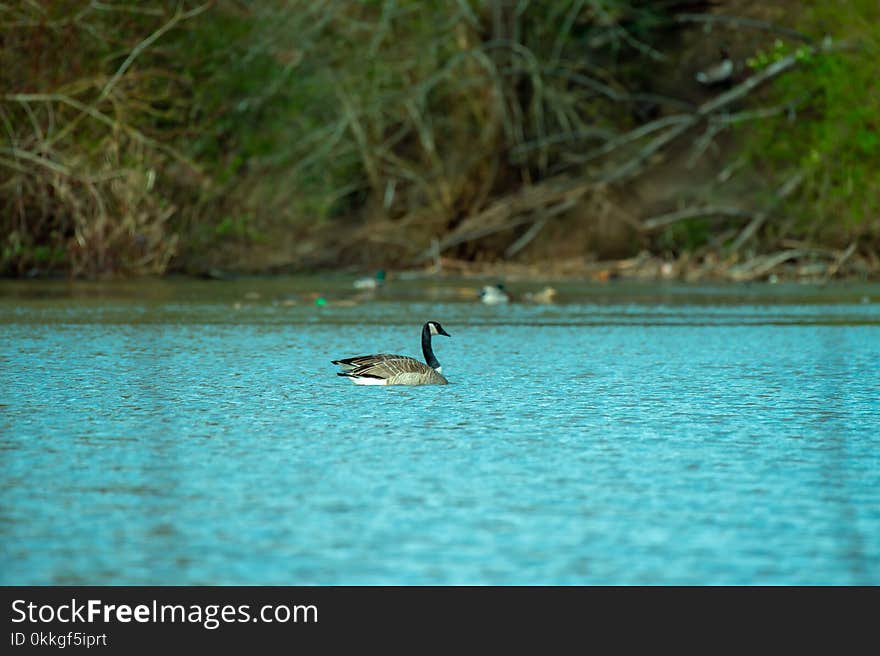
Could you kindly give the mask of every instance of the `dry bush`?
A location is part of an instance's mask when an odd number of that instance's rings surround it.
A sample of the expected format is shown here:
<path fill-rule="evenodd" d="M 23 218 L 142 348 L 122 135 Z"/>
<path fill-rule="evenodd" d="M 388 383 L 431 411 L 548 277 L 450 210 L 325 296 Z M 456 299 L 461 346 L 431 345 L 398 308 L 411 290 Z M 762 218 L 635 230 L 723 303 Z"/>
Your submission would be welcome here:
<path fill-rule="evenodd" d="M 60 1 L 41 3 L 24 1 L 5 6 L 0 18 L 3 37 L 0 43 L 0 70 L 6 71 L 0 90 L 0 111 L 4 140 L 0 148 L 0 230 L 2 237 L 0 269 L 9 275 L 60 270 L 79 276 L 119 273 L 163 273 L 177 247 L 177 237 L 168 225 L 177 208 L 163 189 L 162 173 L 170 160 L 187 161 L 186 157 L 150 133 L 160 120 L 173 122 L 174 105 L 168 102 L 184 85 L 150 56 L 150 48 L 165 34 L 208 8 L 180 3 L 163 8 Z"/>

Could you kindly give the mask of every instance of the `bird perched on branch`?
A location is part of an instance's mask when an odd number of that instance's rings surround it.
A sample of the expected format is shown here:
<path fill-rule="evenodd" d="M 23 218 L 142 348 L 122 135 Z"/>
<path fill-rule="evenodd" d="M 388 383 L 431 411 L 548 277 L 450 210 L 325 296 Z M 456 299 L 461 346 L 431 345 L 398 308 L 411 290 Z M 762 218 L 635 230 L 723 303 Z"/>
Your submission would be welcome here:
<path fill-rule="evenodd" d="M 697 72 L 695 76 L 696 80 L 701 84 L 708 87 L 726 85 L 730 83 L 732 79 L 734 71 L 734 63 L 726 47 L 720 47 L 721 60 L 704 70 Z"/>

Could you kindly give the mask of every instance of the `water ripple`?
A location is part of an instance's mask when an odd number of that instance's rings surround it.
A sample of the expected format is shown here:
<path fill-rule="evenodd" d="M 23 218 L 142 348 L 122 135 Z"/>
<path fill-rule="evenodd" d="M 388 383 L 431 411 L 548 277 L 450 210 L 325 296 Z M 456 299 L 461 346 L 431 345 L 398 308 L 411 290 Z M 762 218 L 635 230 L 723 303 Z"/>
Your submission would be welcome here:
<path fill-rule="evenodd" d="M 710 295 L 685 302 L 579 298 L 568 288 L 560 305 L 493 308 L 449 298 L 389 300 L 352 307 L 274 306 L 270 290 L 262 293 L 265 304 L 234 310 L 230 298 L 189 298 L 171 285 L 149 298 L 12 294 L 0 299 L 0 544 L 0 584 L 351 584 L 402 583 L 879 584 L 880 576 L 880 405 L 875 377 L 880 363 L 880 315 L 875 303 L 720 303 Z M 330 358 L 386 350 L 418 355 L 419 322 L 438 318 L 454 337 L 436 344 L 449 387 L 358 388 L 335 376 Z"/>

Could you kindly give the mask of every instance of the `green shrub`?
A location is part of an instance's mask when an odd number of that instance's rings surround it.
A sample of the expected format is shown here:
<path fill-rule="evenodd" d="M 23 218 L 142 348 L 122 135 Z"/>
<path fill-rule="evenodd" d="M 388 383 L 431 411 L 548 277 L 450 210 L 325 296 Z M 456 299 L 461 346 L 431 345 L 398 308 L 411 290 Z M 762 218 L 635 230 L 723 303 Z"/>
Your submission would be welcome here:
<path fill-rule="evenodd" d="M 775 82 L 767 100 L 769 104 L 790 104 L 798 108 L 792 113 L 751 125 L 745 134 L 747 151 L 758 166 L 778 177 L 798 172 L 803 174 L 803 182 L 788 203 L 787 211 L 797 222 L 796 227 L 802 234 L 841 242 L 861 234 L 880 234 L 880 79 L 877 74 L 877 63 L 880 59 L 880 4 L 872 0 L 850 0 L 846 2 L 811 2 L 804 12 L 804 28 L 815 34 L 829 36 L 839 48 L 827 53 L 808 56 L 801 46 L 801 65 Z M 791 50 L 778 42 L 771 52 L 758 53 L 748 64 L 760 68 Z"/>

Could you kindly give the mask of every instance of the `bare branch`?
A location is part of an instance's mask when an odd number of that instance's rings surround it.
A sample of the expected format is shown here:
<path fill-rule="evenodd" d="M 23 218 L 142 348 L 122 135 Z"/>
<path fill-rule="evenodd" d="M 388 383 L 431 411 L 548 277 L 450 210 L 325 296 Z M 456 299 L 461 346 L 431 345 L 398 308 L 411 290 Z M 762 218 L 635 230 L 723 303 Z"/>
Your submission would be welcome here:
<path fill-rule="evenodd" d="M 55 172 L 71 178 L 79 178 L 69 168 L 52 160 L 42 157 L 24 149 L 18 148 L 12 148 L 0 147 L 0 152 L 4 152 L 10 154 L 14 157 L 32 162 Z"/>
<path fill-rule="evenodd" d="M 798 187 L 804 177 L 801 172 L 797 172 L 786 180 L 776 192 L 774 201 L 763 211 L 756 213 L 753 219 L 741 232 L 730 246 L 730 252 L 736 252 L 751 239 L 763 225 L 769 217 L 771 212 L 787 197 Z"/>
<path fill-rule="evenodd" d="M 750 18 L 717 14 L 705 14 L 683 13 L 675 15 L 674 20 L 679 23 L 700 23 L 707 24 L 718 23 L 741 27 L 747 27 L 777 33 L 807 43 L 815 41 L 810 37 L 796 30 L 777 25 L 769 22 Z"/>
<path fill-rule="evenodd" d="M 853 241 L 847 248 L 847 249 L 840 254 L 832 265 L 828 269 L 825 275 L 825 279 L 829 279 L 836 275 L 845 262 L 853 255 L 857 247 L 857 241 Z"/>
<path fill-rule="evenodd" d="M 575 180 L 551 180 L 540 184 L 525 187 L 514 195 L 497 201 L 484 210 L 469 217 L 452 232 L 420 254 L 414 261 L 422 262 L 451 247 L 481 238 L 522 225 L 537 222 L 543 217 L 555 216 L 569 209 L 594 185 Z"/>
<path fill-rule="evenodd" d="M 707 206 L 703 207 L 692 207 L 677 211 L 655 216 L 641 222 L 641 229 L 646 232 L 666 227 L 673 224 L 684 220 L 702 217 L 713 216 L 727 216 L 741 218 L 752 216 L 755 212 L 741 208 L 732 206 Z"/>
<path fill-rule="evenodd" d="M 767 212 L 757 212 L 753 218 L 739 234 L 730 246 L 730 252 L 737 252 L 742 246 L 752 238 L 768 219 L 769 215 Z"/>
<path fill-rule="evenodd" d="M 178 10 L 170 20 L 135 46 L 123 63 L 103 88 L 97 99 L 91 103 L 90 109 L 95 109 L 111 92 L 114 87 L 139 55 L 154 42 L 180 22 L 196 16 L 204 12 L 214 4 L 217 0 L 207 0 L 209 1 L 186 12 L 182 11 L 182 3 L 178 5 Z M 82 110 L 80 115 L 70 120 L 67 125 L 54 136 L 48 143 L 52 144 L 58 141 L 74 130 L 79 123 L 90 111 Z"/>
<path fill-rule="evenodd" d="M 2 96 L 4 100 L 13 101 L 25 105 L 30 102 L 60 102 L 80 111 L 80 116 L 88 116 L 111 128 L 122 130 L 137 141 L 169 155 L 190 167 L 193 171 L 200 172 L 200 167 L 184 155 L 172 147 L 148 137 L 133 127 L 112 118 L 104 114 L 91 105 L 86 105 L 64 94 L 9 94 Z M 46 145 L 53 145 L 58 138 L 51 138 Z"/>
<path fill-rule="evenodd" d="M 543 229 L 550 219 L 569 210 L 575 206 L 575 201 L 565 201 L 554 207 L 540 213 L 539 217 L 525 233 L 505 250 L 504 256 L 508 258 L 512 257 L 528 245 L 539 233 Z"/>
<path fill-rule="evenodd" d="M 801 249 L 792 249 L 769 255 L 756 257 L 743 264 L 730 268 L 727 273 L 730 278 L 735 281 L 745 281 L 754 280 L 768 273 L 777 266 L 791 260 L 811 255 L 813 251 Z"/>
<path fill-rule="evenodd" d="M 804 55 L 799 51 L 786 56 L 751 76 L 738 85 L 701 105 L 697 109 L 697 116 L 705 117 L 745 96 L 759 86 L 768 81 L 795 67 L 801 60 Z M 807 50 L 809 54 L 819 54 L 847 48 L 849 43 L 834 44 L 828 39 L 820 45 Z"/>
<path fill-rule="evenodd" d="M 154 8 L 142 7 L 131 5 L 114 4 L 101 2 L 97 0 L 93 0 L 90 4 L 90 7 L 96 10 L 109 12 L 113 11 L 146 15 L 161 16 L 163 12 L 161 8 Z"/>
<path fill-rule="evenodd" d="M 699 120 L 695 117 L 689 117 L 687 121 L 682 122 L 652 140 L 627 162 L 608 173 L 599 177 L 599 181 L 606 182 L 615 182 L 626 178 L 639 171 L 643 163 L 668 144 L 689 130 Z"/>
<path fill-rule="evenodd" d="M 583 164 L 610 153 L 622 146 L 638 140 L 643 137 L 668 127 L 685 124 L 692 125 L 693 117 L 688 114 L 677 114 L 660 118 L 643 125 L 620 136 L 609 140 L 601 146 L 588 152 L 581 156 L 574 156 L 569 159 L 573 162 Z"/>
<path fill-rule="evenodd" d="M 631 93 L 624 91 L 620 91 L 592 77 L 583 74 L 565 70 L 551 70 L 546 74 L 561 76 L 570 81 L 586 87 L 615 102 L 652 102 L 662 105 L 667 105 L 690 111 L 695 108 L 692 103 L 676 98 L 654 93 Z"/>
<path fill-rule="evenodd" d="M 107 97 L 113 88 L 139 55 L 163 35 L 169 31 L 179 23 L 194 17 L 202 13 L 214 4 L 215 0 L 211 0 L 186 12 L 182 11 L 182 2 L 178 8 L 173 17 L 162 26 L 135 46 L 102 90 L 94 104 L 99 103 Z"/>

